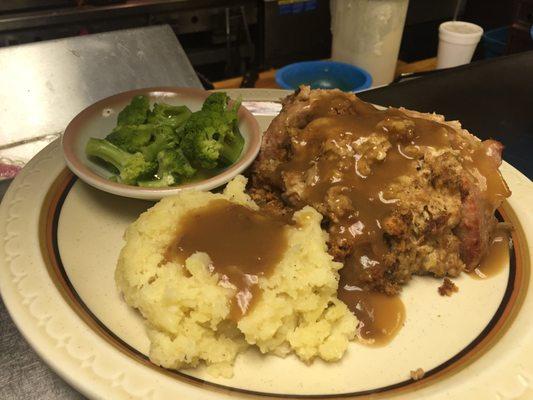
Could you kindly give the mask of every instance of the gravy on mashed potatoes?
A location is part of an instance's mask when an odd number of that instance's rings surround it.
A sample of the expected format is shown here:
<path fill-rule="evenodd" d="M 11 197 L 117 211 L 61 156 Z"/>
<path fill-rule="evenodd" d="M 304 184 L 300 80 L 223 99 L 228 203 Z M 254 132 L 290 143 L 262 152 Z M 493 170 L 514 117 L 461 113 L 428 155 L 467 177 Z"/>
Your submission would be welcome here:
<path fill-rule="evenodd" d="M 338 271 L 343 265 L 334 261 L 327 251 L 327 234 L 320 227 L 322 216 L 310 206 L 293 213 L 293 224 L 285 224 L 278 220 L 270 220 L 272 232 L 280 232 L 280 237 L 264 237 L 265 241 L 274 239 L 274 246 L 280 254 L 271 254 L 261 270 L 251 274 L 237 254 L 223 261 L 212 246 L 194 249 L 190 246 L 196 239 L 179 249 L 183 239 L 194 232 L 191 216 L 200 215 L 211 207 L 224 209 L 230 203 L 243 214 L 261 219 L 274 218 L 258 212 L 258 207 L 244 191 L 246 178 L 239 176 L 229 183 L 222 194 L 205 192 L 185 191 L 176 196 L 164 199 L 143 214 L 127 230 L 125 236 L 126 243 L 120 254 L 115 276 L 118 287 L 129 305 L 138 309 L 146 320 L 150 345 L 150 359 L 155 363 L 167 368 L 177 369 L 197 366 L 205 362 L 211 374 L 231 377 L 235 356 L 251 346 L 255 346 L 263 353 L 268 353 L 283 357 L 293 352 L 303 361 L 310 362 L 317 357 L 327 361 L 340 360 L 356 333 L 357 319 L 336 296 L 339 278 Z M 235 298 L 244 288 L 237 281 L 247 274 L 255 276 L 252 287 L 253 300 L 253 306 L 235 313 Z M 228 244 L 236 238 L 226 235 L 219 239 L 235 249 L 250 245 L 249 241 Z M 238 263 L 235 276 L 228 272 L 229 265 Z M 242 256 L 248 254 L 243 248 Z M 209 219 L 208 213 L 202 216 Z"/>
<path fill-rule="evenodd" d="M 269 276 L 286 251 L 287 241 L 285 228 L 286 222 L 281 218 L 222 199 L 217 199 L 210 202 L 205 206 L 192 211 L 181 221 L 180 228 L 175 241 L 167 249 L 166 257 L 168 261 L 174 257 L 182 263 L 195 252 L 206 252 L 211 259 L 214 272 L 219 274 L 226 285 L 234 285 L 237 290 L 231 306 L 230 319 L 237 321 L 254 305 L 261 293 L 257 286 L 259 276 Z"/>

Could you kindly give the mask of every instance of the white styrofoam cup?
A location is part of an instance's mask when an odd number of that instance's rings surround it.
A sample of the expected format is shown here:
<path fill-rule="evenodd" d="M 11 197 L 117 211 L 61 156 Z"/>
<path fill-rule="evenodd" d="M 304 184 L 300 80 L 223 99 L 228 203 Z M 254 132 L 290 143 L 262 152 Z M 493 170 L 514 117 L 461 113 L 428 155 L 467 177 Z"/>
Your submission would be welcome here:
<path fill-rule="evenodd" d="M 483 29 L 479 26 L 475 24 L 461 21 L 450 21 L 442 23 L 439 27 L 439 43 L 437 59 L 437 68 L 446 68 L 466 64 L 470 62 L 477 45 L 483 33 Z"/>

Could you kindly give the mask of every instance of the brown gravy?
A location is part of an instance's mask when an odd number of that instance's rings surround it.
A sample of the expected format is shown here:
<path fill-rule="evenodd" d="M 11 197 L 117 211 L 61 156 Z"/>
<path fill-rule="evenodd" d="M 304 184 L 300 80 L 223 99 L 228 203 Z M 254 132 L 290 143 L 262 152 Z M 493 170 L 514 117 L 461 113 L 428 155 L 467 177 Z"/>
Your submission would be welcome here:
<path fill-rule="evenodd" d="M 380 110 L 358 100 L 355 115 L 318 116 L 303 129 L 295 133 L 291 138 L 292 158 L 280 167 L 279 174 L 305 176 L 306 186 L 301 195 L 301 205 L 324 203 L 331 188 L 339 189 L 334 193 L 347 197 L 353 209 L 340 216 L 340 230 L 336 233 L 351 244 L 369 244 L 373 254 L 369 254 L 371 259 L 379 259 L 385 247 L 380 222 L 394 207 L 395 199 L 390 197 L 388 190 L 390 183 L 402 176 L 413 175 L 416 171 L 416 158 L 421 157 L 420 146 L 436 148 L 450 147 L 461 151 L 466 159 L 471 159 L 470 168 L 486 179 L 486 197 L 508 197 L 508 190 L 498 170 L 484 149 L 472 149 L 470 144 L 458 138 L 450 127 L 439 122 L 409 116 L 397 109 Z M 384 159 L 374 156 L 380 145 L 363 147 L 373 133 L 387 138 L 391 145 L 383 154 Z M 319 112 L 327 114 L 327 102 L 319 106 Z"/>
<path fill-rule="evenodd" d="M 205 252 L 211 257 L 213 271 L 222 275 L 222 281 L 227 281 L 238 289 L 232 303 L 230 318 L 236 321 L 246 314 L 259 298 L 258 278 L 262 276 L 269 276 L 287 248 L 287 239 L 285 221 L 260 211 L 256 211 L 220 198 L 210 202 L 205 206 L 191 212 L 183 219 L 175 240 L 169 247 L 167 251 L 167 259 L 177 259 L 182 262 L 195 252 Z"/>
<path fill-rule="evenodd" d="M 496 233 L 487 253 L 485 255 L 478 267 L 473 270 L 470 274 L 473 278 L 480 279 L 486 279 L 494 276 L 500 273 L 507 264 L 509 258 L 510 242 L 509 231 L 500 228 Z"/>
<path fill-rule="evenodd" d="M 353 290 L 347 290 L 346 287 L 339 288 L 338 296 L 340 300 L 346 303 L 358 319 L 359 323 L 357 330 L 358 335 L 362 342 L 371 346 L 382 346 L 390 342 L 402 327 L 405 320 L 405 308 L 403 303 L 398 296 L 388 296 L 378 292 L 363 290 L 356 287 L 350 288 Z"/>
<path fill-rule="evenodd" d="M 484 189 L 485 195 L 490 204 L 496 204 L 505 198 L 510 196 L 511 193 L 506 183 L 503 179 L 500 172 L 495 166 L 493 161 L 489 155 L 491 149 L 487 142 L 483 142 L 476 150 L 471 152 L 472 161 L 470 167 L 479 172 L 485 181 Z"/>
<path fill-rule="evenodd" d="M 336 115 L 332 110 L 339 107 L 343 100 L 334 96 L 329 99 L 314 105 L 314 118 L 304 128 L 291 131 L 291 158 L 277 169 L 277 179 L 304 181 L 303 189 L 293 200 L 295 206 L 312 205 L 320 210 L 326 208 L 327 216 L 336 220 L 329 234 L 339 243 L 345 243 L 351 250 L 340 273 L 339 298 L 346 303 L 361 321 L 361 336 L 371 342 L 382 344 L 391 339 L 402 325 L 405 312 L 401 300 L 360 290 L 375 276 L 380 276 L 385 270 L 383 258 L 387 250 L 381 222 L 394 208 L 395 200 L 389 191 L 389 185 L 399 177 L 416 174 L 417 159 L 423 156 L 421 145 L 437 149 L 450 147 L 462 154 L 471 173 L 486 183 L 484 192 L 489 204 L 509 195 L 509 191 L 487 149 L 474 145 L 460 137 L 448 125 L 423 118 L 409 116 L 401 110 L 393 108 L 379 110 L 367 103 L 358 100 L 351 106 L 353 115 Z M 391 144 L 384 143 L 384 138 Z"/>
<path fill-rule="evenodd" d="M 356 248 L 353 254 L 346 260 L 343 268 L 340 272 L 340 278 L 337 297 L 346 304 L 359 320 L 358 335 L 364 344 L 375 346 L 382 346 L 391 341 L 402 327 L 405 319 L 405 308 L 399 296 L 388 296 L 381 293 L 363 289 L 357 285 L 367 279 L 361 275 L 371 273 L 367 269 L 372 269 L 377 261 L 369 259 L 364 248 Z"/>

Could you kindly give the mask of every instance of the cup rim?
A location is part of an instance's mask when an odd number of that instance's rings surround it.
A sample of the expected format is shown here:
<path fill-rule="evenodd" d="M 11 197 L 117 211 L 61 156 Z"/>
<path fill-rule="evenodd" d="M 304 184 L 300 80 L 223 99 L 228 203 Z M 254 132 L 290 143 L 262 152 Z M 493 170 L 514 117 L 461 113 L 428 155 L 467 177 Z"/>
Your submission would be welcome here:
<path fill-rule="evenodd" d="M 477 37 L 483 35 L 483 29 L 482 27 L 471 22 L 461 21 L 446 21 L 439 25 L 439 33 L 444 33 L 448 35 L 457 37 L 458 38 L 464 38 Z M 454 25 L 463 26 L 467 26 L 474 29 L 476 30 L 472 32 L 458 32 L 447 29 Z"/>

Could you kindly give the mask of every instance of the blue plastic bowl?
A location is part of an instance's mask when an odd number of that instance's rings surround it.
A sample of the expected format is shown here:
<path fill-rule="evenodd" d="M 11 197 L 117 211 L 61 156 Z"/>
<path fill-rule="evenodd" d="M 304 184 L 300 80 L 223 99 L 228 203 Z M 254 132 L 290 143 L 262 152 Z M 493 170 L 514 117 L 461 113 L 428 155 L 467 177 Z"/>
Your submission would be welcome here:
<path fill-rule="evenodd" d="M 372 77 L 368 72 L 358 67 L 352 65 L 339 62 L 329 61 L 309 61 L 290 64 L 280 69 L 276 73 L 276 82 L 281 88 L 294 90 L 303 84 L 308 85 L 313 89 L 330 89 L 337 88 L 346 91 L 351 91 L 355 92 L 370 88 L 372 81 Z"/>

